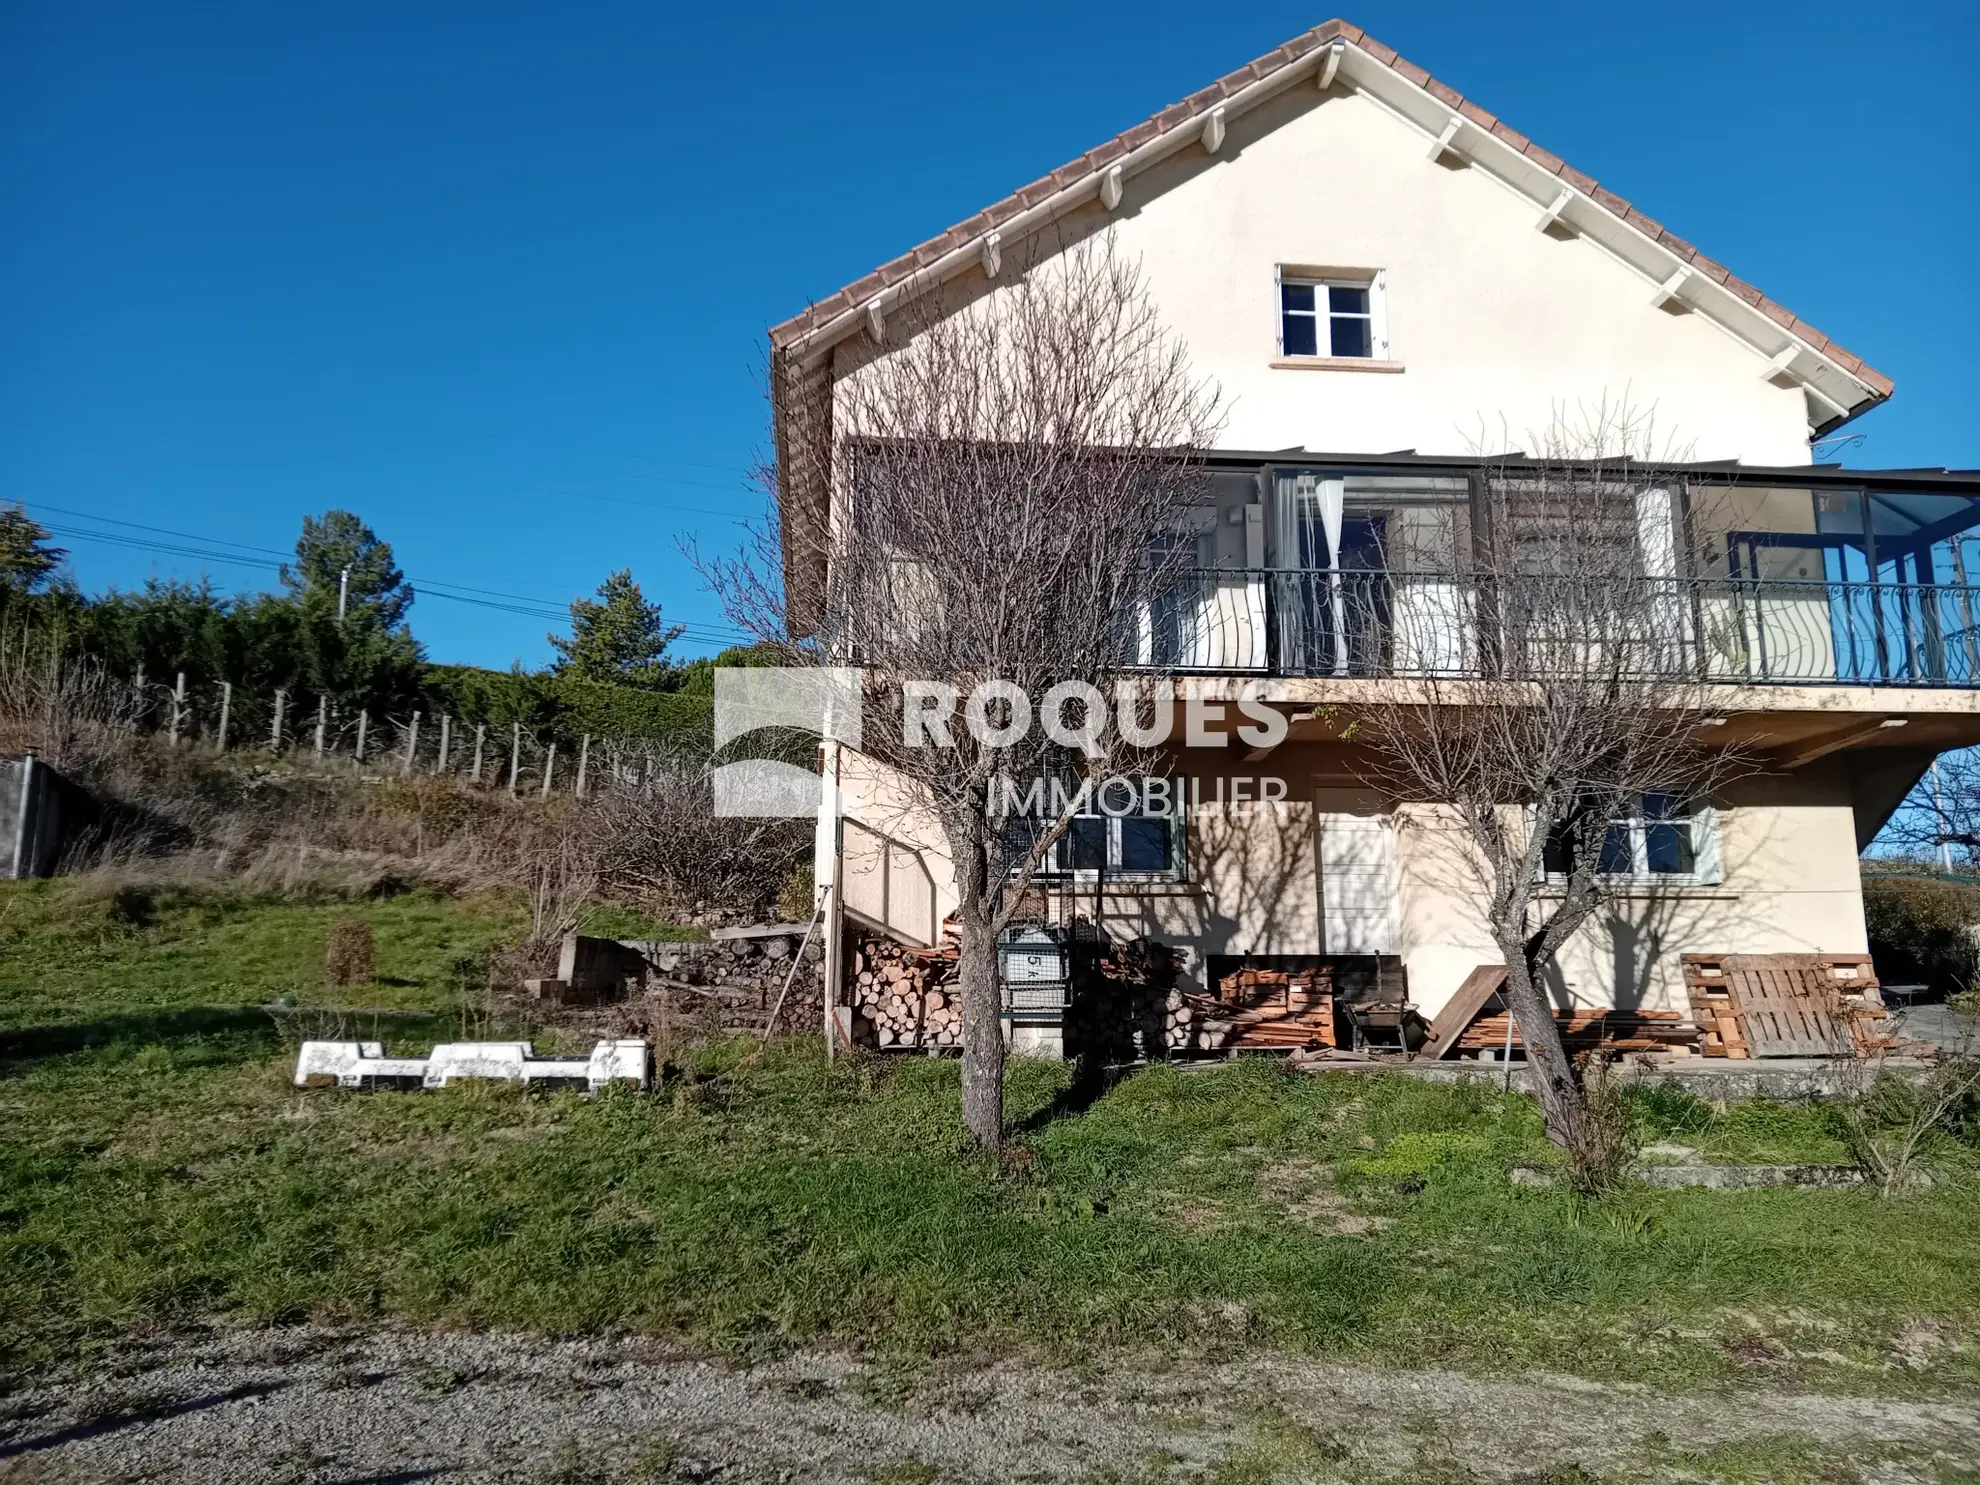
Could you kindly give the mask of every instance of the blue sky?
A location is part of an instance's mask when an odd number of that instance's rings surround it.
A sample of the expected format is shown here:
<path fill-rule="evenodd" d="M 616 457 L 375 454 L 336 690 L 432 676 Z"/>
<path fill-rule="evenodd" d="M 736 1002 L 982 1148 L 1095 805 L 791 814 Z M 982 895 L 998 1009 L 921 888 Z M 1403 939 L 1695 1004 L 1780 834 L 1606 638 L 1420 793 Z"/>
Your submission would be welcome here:
<path fill-rule="evenodd" d="M 720 641 L 723 619 L 675 548 L 680 532 L 723 548 L 761 502 L 745 482 L 764 435 L 760 372 L 765 327 L 1328 15 L 1282 4 L 664 7 L 650 4 L 8 2 L 0 19 L 0 493 L 66 529 L 120 532 L 143 547 L 64 535 L 85 588 L 208 571 L 223 588 L 262 586 L 273 572 L 187 554 L 289 550 L 305 513 L 348 507 L 375 525 L 413 578 L 518 596 L 547 612 L 627 565 L 704 652 Z M 1972 5 L 1729 5 L 1669 14 L 1577 5 L 1363 5 L 1348 17 L 1623 195 L 1898 380 L 1896 401 L 1856 422 L 1852 464 L 1980 466 L 1976 186 L 1970 101 L 1980 26 Z M 499 665 L 546 660 L 544 617 L 428 597 L 412 617 L 434 658 Z"/>

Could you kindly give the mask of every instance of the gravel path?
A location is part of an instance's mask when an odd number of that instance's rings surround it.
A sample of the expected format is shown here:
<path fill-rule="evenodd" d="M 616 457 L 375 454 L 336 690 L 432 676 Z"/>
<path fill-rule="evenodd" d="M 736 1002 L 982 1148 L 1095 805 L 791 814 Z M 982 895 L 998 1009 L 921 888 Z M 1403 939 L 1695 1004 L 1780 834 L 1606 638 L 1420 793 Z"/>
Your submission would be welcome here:
<path fill-rule="evenodd" d="M 1676 1448 L 1744 1447 L 1773 1435 L 1804 1442 L 1824 1460 L 1861 1463 L 1841 1477 L 1901 1483 L 1980 1467 L 1980 1398 L 1924 1403 L 1757 1390 L 1678 1397 L 1547 1376 L 1485 1381 L 1446 1373 L 1385 1371 L 1275 1356 L 1220 1363 L 1118 1358 L 1072 1373 L 1006 1364 L 897 1371 L 816 1353 L 740 1371 L 641 1341 L 544 1341 L 502 1336 L 360 1334 L 304 1328 L 211 1334 L 124 1348 L 65 1379 L 40 1379 L 0 1400 L 0 1482 L 211 1481 L 325 1485 L 396 1482 L 756 1481 L 871 1482 L 1188 1479 L 1218 1465 L 1233 1478 L 1535 1480 L 1572 1460 L 1600 1479 L 1666 1478 L 1654 1465 Z"/>

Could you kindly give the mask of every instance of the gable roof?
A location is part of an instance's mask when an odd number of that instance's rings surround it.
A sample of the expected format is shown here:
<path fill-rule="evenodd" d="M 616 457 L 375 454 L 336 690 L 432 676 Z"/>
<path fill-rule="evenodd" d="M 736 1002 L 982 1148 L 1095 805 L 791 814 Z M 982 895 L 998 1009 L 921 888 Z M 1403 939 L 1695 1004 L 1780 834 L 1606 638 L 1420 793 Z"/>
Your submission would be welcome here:
<path fill-rule="evenodd" d="M 1676 301 L 1717 321 L 1765 360 L 1758 374 L 1803 388 L 1814 432 L 1825 432 L 1891 396 L 1893 381 L 1633 206 L 1350 23 L 1336 18 L 1317 26 L 873 271 L 770 330 L 771 345 L 777 353 L 809 362 L 864 325 L 881 326 L 888 308 L 980 263 L 994 270 L 1001 246 L 1097 195 L 1105 206 L 1119 200 L 1120 179 L 1192 144 L 1214 152 L 1221 146 L 1226 119 L 1304 78 L 1361 92 L 1434 142 L 1433 148 L 1490 171 L 1533 200 L 1539 225 L 1574 232 L 1641 274 L 1653 287 L 1652 306 Z"/>

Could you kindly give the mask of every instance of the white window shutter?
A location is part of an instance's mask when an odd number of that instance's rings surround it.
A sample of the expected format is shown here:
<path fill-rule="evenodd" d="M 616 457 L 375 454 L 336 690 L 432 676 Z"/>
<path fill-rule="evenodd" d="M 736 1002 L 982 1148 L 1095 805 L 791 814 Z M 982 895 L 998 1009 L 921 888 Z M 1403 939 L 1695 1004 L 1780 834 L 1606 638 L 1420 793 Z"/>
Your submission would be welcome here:
<path fill-rule="evenodd" d="M 1694 875 L 1697 882 L 1704 885 L 1720 885 L 1725 878 L 1719 840 L 1717 810 L 1709 804 L 1701 803 L 1694 810 L 1692 817 L 1694 860 Z"/>

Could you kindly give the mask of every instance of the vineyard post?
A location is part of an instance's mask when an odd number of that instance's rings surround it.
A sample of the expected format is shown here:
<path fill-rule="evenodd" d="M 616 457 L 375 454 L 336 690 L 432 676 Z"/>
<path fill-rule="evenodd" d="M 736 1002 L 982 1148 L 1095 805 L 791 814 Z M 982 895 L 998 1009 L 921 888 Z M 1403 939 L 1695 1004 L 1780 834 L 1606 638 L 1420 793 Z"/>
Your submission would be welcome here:
<path fill-rule="evenodd" d="M 553 740 L 548 746 L 540 797 L 547 799 L 551 793 L 555 767 L 557 745 Z"/>
<path fill-rule="evenodd" d="M 484 744 L 486 729 L 485 724 L 476 724 L 476 731 L 472 773 L 473 782 L 478 786 L 482 769 Z"/>
<path fill-rule="evenodd" d="M 512 748 L 508 782 L 508 793 L 512 798 L 516 796 L 520 757 L 520 723 L 512 723 Z"/>
<path fill-rule="evenodd" d="M 421 711 L 413 710 L 406 749 L 400 771 L 402 776 L 408 776 L 412 770 L 417 748 L 421 717 Z"/>
<path fill-rule="evenodd" d="M 285 715 L 286 689 L 278 688 L 275 693 L 271 737 L 271 751 L 277 753 L 281 751 Z"/>
<path fill-rule="evenodd" d="M 217 729 L 216 750 L 222 753 L 226 751 L 230 717 L 232 687 L 230 682 L 220 682 L 222 697 Z"/>
<path fill-rule="evenodd" d="M 186 690 L 184 672 L 178 672 L 175 687 L 172 696 L 172 707 L 169 726 L 169 742 L 176 747 L 180 740 Z"/>
<path fill-rule="evenodd" d="M 355 761 L 361 765 L 363 761 L 368 723 L 368 710 L 360 708 L 354 757 Z"/>
<path fill-rule="evenodd" d="M 323 757 L 325 747 L 327 723 L 327 697 L 320 696 L 314 734 L 314 753 L 319 760 Z"/>
<path fill-rule="evenodd" d="M 582 736 L 580 757 L 575 785 L 575 796 L 582 799 L 586 794 L 590 737 L 588 733 Z"/>
<path fill-rule="evenodd" d="M 435 773 L 445 774 L 447 770 L 450 746 L 450 716 L 444 713 L 440 717 L 440 734 L 438 756 Z"/>

